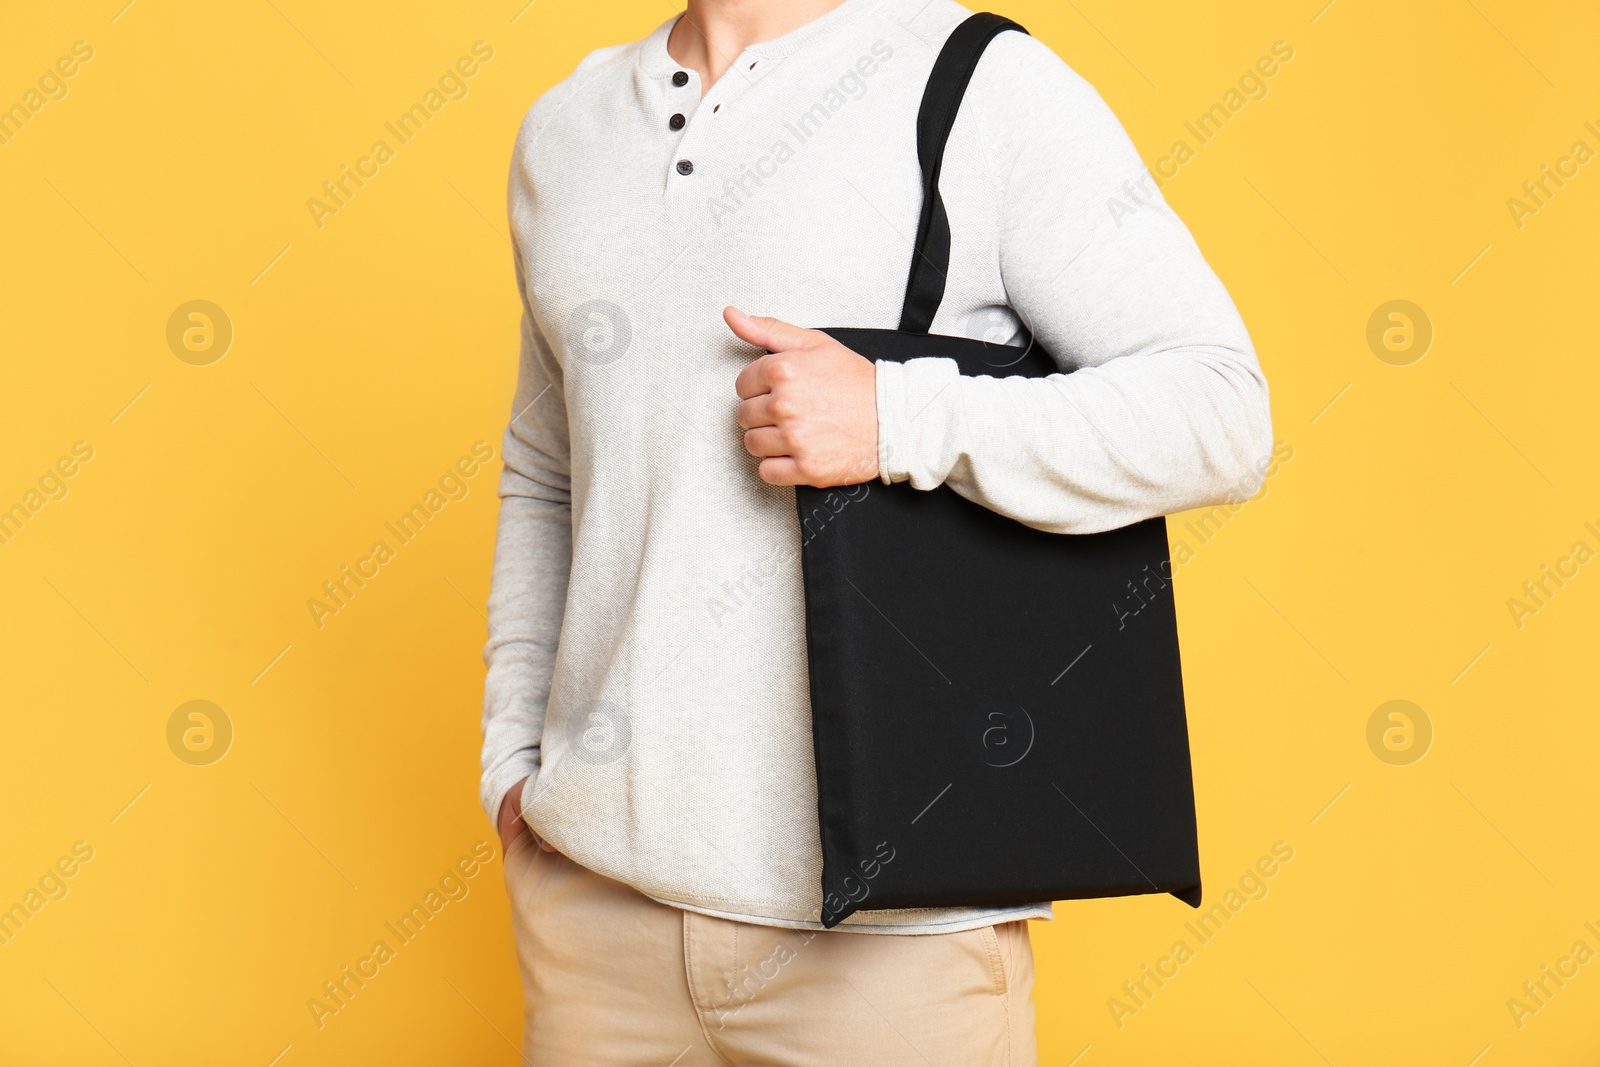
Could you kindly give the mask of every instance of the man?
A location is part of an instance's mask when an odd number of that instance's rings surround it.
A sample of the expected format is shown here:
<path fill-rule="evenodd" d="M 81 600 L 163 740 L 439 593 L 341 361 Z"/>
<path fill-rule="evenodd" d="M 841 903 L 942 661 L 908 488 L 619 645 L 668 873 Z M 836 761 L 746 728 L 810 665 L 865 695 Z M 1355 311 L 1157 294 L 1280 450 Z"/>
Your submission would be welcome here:
<path fill-rule="evenodd" d="M 696 0 L 641 42 L 597 50 L 528 112 L 515 147 L 508 198 L 523 308 L 520 375 L 508 433 L 490 613 L 482 802 L 500 825 L 526 992 L 525 1056 L 537 1064 L 1034 1064 L 1028 919 L 1051 917 L 1051 905 L 860 912 L 825 933 L 794 486 L 908 481 L 919 491 L 947 485 L 999 513 L 1055 533 L 1088 533 L 1255 493 L 1272 442 L 1265 384 L 1243 322 L 1181 223 L 1153 190 L 1133 146 L 1097 94 L 1034 38 L 1002 33 L 980 61 L 951 134 L 939 186 L 954 235 L 944 298 L 932 331 L 1022 345 L 1036 337 L 1065 373 L 1037 380 L 961 377 L 949 359 L 874 364 L 808 326 L 893 327 L 899 317 L 920 201 L 914 120 L 935 54 L 968 11 L 950 0 Z"/>

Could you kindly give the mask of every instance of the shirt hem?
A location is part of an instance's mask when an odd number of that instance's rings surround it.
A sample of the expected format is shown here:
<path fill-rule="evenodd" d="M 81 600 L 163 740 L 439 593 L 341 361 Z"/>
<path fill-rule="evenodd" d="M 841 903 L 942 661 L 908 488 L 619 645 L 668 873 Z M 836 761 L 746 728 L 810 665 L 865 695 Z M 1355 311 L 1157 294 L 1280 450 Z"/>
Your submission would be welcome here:
<path fill-rule="evenodd" d="M 877 923 L 855 920 L 861 911 L 833 928 L 833 932 L 917 935 L 960 932 L 1012 921 L 1033 919 L 1052 920 L 1054 916 L 1052 902 L 1041 902 L 1036 904 L 972 911 L 965 909 L 914 909 L 910 912 L 885 910 L 884 914 L 919 914 L 918 920 L 910 923 Z M 732 921 L 789 929 L 828 930 L 820 921 L 777 916 L 755 915 L 726 911 L 645 892 L 651 900 L 683 910 Z M 930 921 L 928 917 L 941 913 L 961 912 L 943 921 Z"/>

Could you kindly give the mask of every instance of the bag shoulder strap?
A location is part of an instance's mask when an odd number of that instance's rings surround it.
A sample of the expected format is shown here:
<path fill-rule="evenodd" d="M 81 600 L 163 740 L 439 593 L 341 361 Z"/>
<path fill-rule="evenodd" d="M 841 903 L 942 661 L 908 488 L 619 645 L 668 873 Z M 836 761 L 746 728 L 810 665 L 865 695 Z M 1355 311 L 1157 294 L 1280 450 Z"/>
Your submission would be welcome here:
<path fill-rule="evenodd" d="M 923 200 L 899 330 L 926 335 L 943 298 L 950 255 L 951 234 L 938 186 L 944 150 L 963 97 L 978 62 L 990 41 L 1000 33 L 1010 30 L 1027 33 L 1021 25 L 994 13 L 976 13 L 961 23 L 948 38 L 935 61 L 921 103 L 917 124 L 918 156 L 922 174 Z"/>

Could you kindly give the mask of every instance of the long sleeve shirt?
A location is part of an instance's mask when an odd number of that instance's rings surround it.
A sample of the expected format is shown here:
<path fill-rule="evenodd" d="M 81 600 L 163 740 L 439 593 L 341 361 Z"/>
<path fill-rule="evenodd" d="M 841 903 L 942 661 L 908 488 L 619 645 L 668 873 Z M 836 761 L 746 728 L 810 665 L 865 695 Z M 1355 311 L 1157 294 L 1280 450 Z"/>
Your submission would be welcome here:
<path fill-rule="evenodd" d="M 597 50 L 529 110 L 514 146 L 508 201 L 523 308 L 519 380 L 507 429 L 490 612 L 481 800 L 492 819 L 512 784 L 528 776 L 522 814 L 538 832 L 579 863 L 672 905 L 758 923 L 819 928 L 821 862 L 794 491 L 762 482 L 735 420 L 735 376 L 758 352 L 731 335 L 720 315 L 726 304 L 807 327 L 896 327 L 922 198 L 914 122 L 934 56 L 968 11 L 951 0 L 848 0 L 785 37 L 747 48 L 708 91 L 667 53 L 671 19 L 642 41 Z M 1272 444 L 1266 384 L 1239 313 L 1183 224 L 1160 197 L 1123 129 L 1096 91 L 1034 37 L 1005 32 L 990 44 L 970 84 L 946 149 L 940 186 L 953 238 L 945 293 L 931 332 L 1045 347 L 1062 373 L 1041 379 L 966 377 L 940 357 L 876 365 L 881 476 L 930 492 L 942 486 L 1036 528 L 1067 534 L 1103 531 L 1157 515 L 1251 496 Z M 841 928 L 894 934 L 947 931 L 1051 913 L 1047 901 L 1029 907 L 858 911 Z"/>

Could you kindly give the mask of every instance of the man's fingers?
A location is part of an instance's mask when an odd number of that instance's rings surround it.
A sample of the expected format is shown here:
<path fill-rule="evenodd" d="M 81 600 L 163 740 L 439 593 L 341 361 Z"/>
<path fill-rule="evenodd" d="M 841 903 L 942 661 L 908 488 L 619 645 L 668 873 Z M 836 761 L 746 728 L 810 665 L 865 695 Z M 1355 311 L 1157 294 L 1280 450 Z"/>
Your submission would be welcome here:
<path fill-rule="evenodd" d="M 773 398 L 769 393 L 763 392 L 742 401 L 736 409 L 736 421 L 741 428 L 746 429 L 778 425 L 778 419 Z"/>
<path fill-rule="evenodd" d="M 736 378 L 735 389 L 740 399 L 748 399 L 770 392 L 775 374 L 775 356 L 813 346 L 821 340 L 827 340 L 827 336 L 819 331 L 805 329 L 772 317 L 747 315 L 730 305 L 724 311 L 725 320 L 735 335 L 751 344 L 767 350 L 768 354 L 757 358 L 745 366 Z M 793 372 L 792 361 L 778 364 Z"/>
<path fill-rule="evenodd" d="M 771 385 L 766 373 L 768 360 L 772 357 L 764 355 L 747 364 L 736 377 L 735 386 L 736 393 L 743 401 L 766 394 L 770 391 Z"/>
<path fill-rule="evenodd" d="M 768 457 L 789 455 L 791 450 L 784 441 L 780 429 L 770 426 L 747 430 L 744 436 L 744 444 L 747 452 L 758 457 Z"/>
<path fill-rule="evenodd" d="M 747 315 L 735 307 L 730 306 L 724 309 L 724 318 L 730 329 L 743 340 L 771 352 L 781 352 L 803 347 L 811 342 L 817 332 L 793 325 L 772 317 Z"/>
<path fill-rule="evenodd" d="M 807 484 L 805 479 L 801 474 L 796 460 L 788 456 L 777 456 L 761 460 L 758 468 L 758 472 L 763 481 L 773 485 L 788 486 Z"/>

